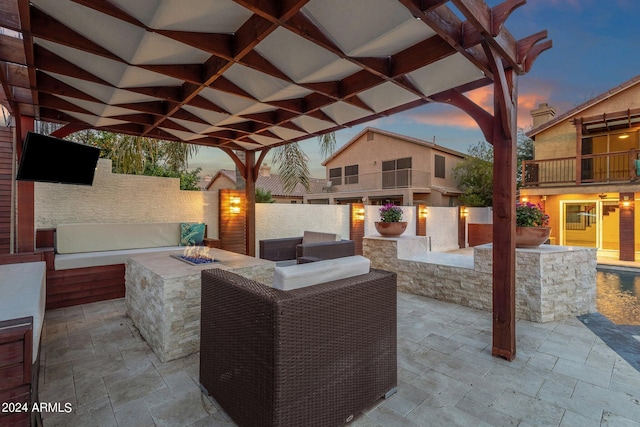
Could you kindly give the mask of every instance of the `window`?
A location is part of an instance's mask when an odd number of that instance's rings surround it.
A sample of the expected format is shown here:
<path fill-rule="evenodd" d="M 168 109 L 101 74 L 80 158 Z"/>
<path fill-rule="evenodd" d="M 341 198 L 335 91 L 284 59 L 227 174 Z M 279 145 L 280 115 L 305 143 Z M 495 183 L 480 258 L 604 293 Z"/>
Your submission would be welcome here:
<path fill-rule="evenodd" d="M 349 165 L 351 166 L 346 166 L 344 171 L 345 179 L 345 184 L 357 184 L 358 182 L 358 165 Z"/>
<path fill-rule="evenodd" d="M 404 158 L 382 162 L 382 188 L 408 188 L 410 185 L 410 176 L 412 164 L 412 158 Z"/>
<path fill-rule="evenodd" d="M 437 178 L 445 178 L 445 156 L 435 155 L 435 159 L 434 176 Z"/>
<path fill-rule="evenodd" d="M 332 185 L 341 185 L 342 183 L 342 170 L 339 166 L 339 168 L 334 168 L 329 170 L 329 175 L 330 181 Z"/>

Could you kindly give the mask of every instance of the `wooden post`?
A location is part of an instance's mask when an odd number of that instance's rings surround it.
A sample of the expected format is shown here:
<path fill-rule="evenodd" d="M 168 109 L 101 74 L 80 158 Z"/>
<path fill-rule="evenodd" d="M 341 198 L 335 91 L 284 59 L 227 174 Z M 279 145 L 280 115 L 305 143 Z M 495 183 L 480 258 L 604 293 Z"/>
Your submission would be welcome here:
<path fill-rule="evenodd" d="M 496 79 L 494 86 L 494 132 L 493 136 L 494 158 L 493 185 L 493 338 L 492 355 L 502 357 L 510 361 L 516 357 L 515 330 L 516 319 L 515 314 L 515 229 L 516 179 L 516 110 L 517 100 L 515 74 L 510 70 L 505 70 L 500 79 Z"/>
<path fill-rule="evenodd" d="M 16 184 L 17 194 L 16 205 L 17 203 L 16 228 L 16 246 L 17 252 L 33 252 L 35 249 L 35 211 L 34 188 L 34 183 L 26 181 L 18 181 Z M 27 131 L 34 131 L 34 121 L 33 117 L 28 117 L 20 116 L 17 125 L 16 131 L 18 163 L 22 155 L 22 150 Z"/>
<path fill-rule="evenodd" d="M 252 151 L 245 151 L 245 170 L 246 174 L 245 181 L 245 195 L 246 217 L 246 254 L 250 256 L 256 256 L 255 240 L 256 236 L 256 231 L 255 186 L 255 182 L 257 178 L 257 174 L 255 172 L 255 153 Z"/>
<path fill-rule="evenodd" d="M 624 261 L 630 261 L 635 262 L 634 214 L 635 208 L 635 204 L 634 199 L 636 195 L 632 192 L 620 192 L 619 197 L 619 260 Z"/>
<path fill-rule="evenodd" d="M 417 213 L 416 226 L 416 236 L 426 236 L 427 220 L 427 206 L 423 204 L 419 204 L 416 208 L 417 210 L 416 215 Z"/>
<path fill-rule="evenodd" d="M 468 214 L 468 209 L 464 206 L 460 206 L 458 209 L 458 245 L 461 250 L 466 247 L 467 240 L 466 237 L 466 218 Z"/>
<path fill-rule="evenodd" d="M 575 179 L 576 185 L 581 185 L 582 155 L 582 126 L 583 122 L 582 118 L 573 121 L 576 127 L 576 140 L 575 175 L 576 173 Z"/>
<path fill-rule="evenodd" d="M 365 223 L 364 210 L 364 204 L 359 203 L 350 204 L 350 220 L 349 239 L 355 241 L 355 255 L 362 255 L 363 253 L 364 224 Z"/>

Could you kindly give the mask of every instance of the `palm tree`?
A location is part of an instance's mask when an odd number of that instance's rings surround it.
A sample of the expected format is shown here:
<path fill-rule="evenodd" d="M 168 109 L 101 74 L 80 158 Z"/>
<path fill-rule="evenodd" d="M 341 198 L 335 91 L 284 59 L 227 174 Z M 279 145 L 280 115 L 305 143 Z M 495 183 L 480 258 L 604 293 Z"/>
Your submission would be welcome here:
<path fill-rule="evenodd" d="M 280 146 L 274 149 L 273 154 L 272 163 L 278 165 L 278 170 L 284 190 L 289 193 L 293 191 L 298 183 L 302 184 L 309 191 L 310 173 L 308 164 L 309 158 L 300 147 L 297 142 Z M 318 140 L 321 156 L 325 158 L 332 154 L 335 149 L 336 143 L 335 133 L 331 132 L 318 136 Z"/>
<path fill-rule="evenodd" d="M 255 199 L 256 203 L 273 203 L 275 202 L 270 191 L 259 188 L 256 188 L 255 195 Z"/>

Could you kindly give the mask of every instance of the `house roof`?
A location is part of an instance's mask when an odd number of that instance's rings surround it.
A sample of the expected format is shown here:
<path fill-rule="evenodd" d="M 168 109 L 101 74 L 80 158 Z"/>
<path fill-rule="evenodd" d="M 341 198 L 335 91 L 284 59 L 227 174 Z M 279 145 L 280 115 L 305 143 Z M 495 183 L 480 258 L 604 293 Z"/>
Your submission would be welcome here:
<path fill-rule="evenodd" d="M 460 157 L 462 158 L 468 155 L 438 145 L 433 142 L 427 141 L 412 137 L 388 131 L 370 127 L 367 127 L 360 132 L 321 163 L 324 166 L 332 160 L 339 156 L 344 151 L 368 132 L 372 132 L 408 142 L 433 149 Z"/>
<path fill-rule="evenodd" d="M 337 130 L 438 100 L 448 102 L 452 90 L 459 94 L 493 83 L 495 59 L 517 74 L 525 74 L 539 53 L 552 46 L 544 31 L 517 41 L 503 24 L 514 9 L 522 5 L 524 1 L 505 2 L 491 8 L 482 0 L 420 2 L 408 0 L 308 0 L 277 1 L 221 0 L 192 0 L 187 3 L 173 0 L 5 0 L 0 9 L 0 102 L 16 117 L 28 117 L 65 124 L 67 131 L 90 128 L 236 150 L 256 151 Z"/>
<path fill-rule="evenodd" d="M 271 174 L 270 176 L 258 175 L 256 182 L 256 188 L 271 192 L 272 196 L 277 197 L 293 197 L 302 198 L 307 192 L 303 185 L 298 183 L 292 192 L 289 193 L 284 190 L 280 175 Z M 217 172 L 206 187 L 208 190 L 217 178 L 224 176 L 236 184 L 236 173 L 232 170 L 224 170 L 224 169 Z M 326 184 L 326 180 L 312 178 L 310 181 L 310 192 L 319 192 L 319 189 Z"/>
<path fill-rule="evenodd" d="M 627 81 L 571 109 L 562 114 L 557 116 L 550 120 L 532 129 L 526 133 L 527 136 L 532 138 L 539 133 L 552 127 L 559 123 L 572 118 L 595 105 L 608 99 L 640 83 L 640 74 Z"/>

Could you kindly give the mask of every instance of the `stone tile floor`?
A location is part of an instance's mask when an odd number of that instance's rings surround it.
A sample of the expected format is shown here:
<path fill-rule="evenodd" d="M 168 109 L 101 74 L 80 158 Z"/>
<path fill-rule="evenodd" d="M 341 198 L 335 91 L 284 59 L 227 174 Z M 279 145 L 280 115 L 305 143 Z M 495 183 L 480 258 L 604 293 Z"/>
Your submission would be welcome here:
<path fill-rule="evenodd" d="M 491 356 L 491 314 L 485 312 L 417 296 L 400 293 L 398 305 L 398 358 L 399 380 L 398 393 L 387 400 L 380 401 L 351 424 L 358 427 L 410 426 L 640 426 L 640 374 L 576 318 L 544 324 L 517 321 L 517 359 L 509 362 Z M 52 403 L 71 403 L 71 412 L 43 413 L 44 426 L 234 426 L 232 422 L 215 402 L 204 396 L 198 386 L 198 354 L 162 364 L 143 340 L 125 313 L 124 299 L 68 308 L 47 311 L 42 343 L 40 401 Z"/>

